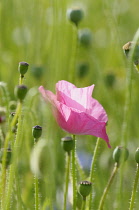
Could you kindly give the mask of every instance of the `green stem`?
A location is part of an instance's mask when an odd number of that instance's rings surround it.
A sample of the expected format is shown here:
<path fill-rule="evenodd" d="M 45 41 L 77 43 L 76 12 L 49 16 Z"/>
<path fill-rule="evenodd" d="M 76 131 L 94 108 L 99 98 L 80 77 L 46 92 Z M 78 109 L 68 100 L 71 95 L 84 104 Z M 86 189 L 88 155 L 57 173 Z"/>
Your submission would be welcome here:
<path fill-rule="evenodd" d="M 19 152 L 18 153 L 19 147 L 19 142 L 21 138 L 20 137 L 21 135 L 20 134 L 22 126 L 22 115 L 21 117 L 22 104 L 23 103 L 19 102 L 18 107 L 18 117 L 19 115 L 17 130 L 16 136 L 14 144 L 12 143 L 13 146 L 12 151 L 12 163 L 10 167 L 9 178 L 8 187 L 6 199 L 6 210 L 9 210 L 10 207 L 11 195 L 12 190 L 14 182 L 14 176 L 16 173 L 16 168 L 17 168 L 16 166 L 18 158 Z"/>
<path fill-rule="evenodd" d="M 73 192 L 73 210 L 76 210 L 76 202 L 77 190 L 76 183 L 77 179 L 76 168 L 76 144 L 75 135 L 73 135 L 73 139 L 75 143 L 74 146 L 73 150 L 72 151 L 72 178 Z"/>
<path fill-rule="evenodd" d="M 35 183 L 34 181 L 35 194 L 35 210 L 38 210 L 39 208 L 39 185 L 38 178 L 35 174 L 34 179 Z M 38 139 L 34 139 L 34 147 L 36 144 Z"/>
<path fill-rule="evenodd" d="M 90 182 L 93 183 L 94 175 L 94 171 L 97 157 L 100 143 L 100 139 L 98 136 L 96 144 L 94 151 L 92 162 L 91 166 L 90 175 Z M 89 209 L 93 208 L 92 207 L 92 193 L 90 194 L 89 205 Z"/>
<path fill-rule="evenodd" d="M 113 181 L 118 169 L 118 165 L 116 162 L 110 178 L 105 189 L 104 190 L 103 194 L 101 198 L 98 210 L 103 210 L 104 202 L 106 198 L 106 196 Z"/>
<path fill-rule="evenodd" d="M 135 179 L 133 188 L 131 197 L 129 210 L 133 210 L 134 208 L 134 203 L 137 189 L 138 182 L 139 176 L 139 164 L 137 164 L 137 169 Z"/>
<path fill-rule="evenodd" d="M 12 134 L 12 129 L 15 128 L 17 121 L 18 118 L 21 111 L 21 104 L 19 101 L 17 108 L 16 113 L 12 121 L 6 136 L 4 144 L 4 152 L 2 160 L 2 166 L 1 181 L 0 196 L 3 198 L 0 198 L 1 202 L 1 205 L 3 205 L 5 197 L 5 191 L 6 179 L 6 175 L 5 170 L 6 166 L 7 150 L 9 143 L 9 142 L 12 138 L 13 132 Z"/>
<path fill-rule="evenodd" d="M 128 66 L 126 70 L 127 70 L 126 79 L 126 92 L 125 99 L 124 114 L 124 118 L 122 127 L 122 131 L 120 139 L 121 139 L 121 145 L 122 143 L 125 147 L 127 146 L 128 134 L 129 123 L 131 115 L 131 105 L 132 99 L 131 101 L 132 91 L 132 80 L 133 64 L 133 60 L 135 48 L 139 38 L 139 29 L 138 29 L 133 39 L 132 50 L 131 48 L 130 56 L 128 60 Z M 120 168 L 121 169 L 120 172 L 119 189 L 119 192 L 117 196 L 117 201 L 118 199 L 120 206 L 123 198 L 122 188 L 123 190 L 123 176 L 124 166 L 123 161 Z"/>
<path fill-rule="evenodd" d="M 22 85 L 23 83 L 24 76 L 22 75 L 20 75 L 19 80 L 19 85 Z"/>
<path fill-rule="evenodd" d="M 67 164 L 66 169 L 66 179 L 65 186 L 64 199 L 64 208 L 62 209 L 66 210 L 67 198 L 68 191 L 69 179 L 69 174 L 70 166 L 71 154 L 69 153 L 67 153 L 67 157 L 66 155 L 67 159 L 66 163 L 67 161 L 66 166 Z"/>
<path fill-rule="evenodd" d="M 72 49 L 72 53 L 70 65 L 69 71 L 70 69 L 69 76 L 69 80 L 74 83 L 75 79 L 75 75 L 76 63 L 77 53 L 78 39 L 78 26 L 75 26 L 74 29 L 75 30 L 75 34 L 73 34 Z"/>
<path fill-rule="evenodd" d="M 82 205 L 82 210 L 86 210 L 86 198 L 87 197 L 83 198 Z"/>

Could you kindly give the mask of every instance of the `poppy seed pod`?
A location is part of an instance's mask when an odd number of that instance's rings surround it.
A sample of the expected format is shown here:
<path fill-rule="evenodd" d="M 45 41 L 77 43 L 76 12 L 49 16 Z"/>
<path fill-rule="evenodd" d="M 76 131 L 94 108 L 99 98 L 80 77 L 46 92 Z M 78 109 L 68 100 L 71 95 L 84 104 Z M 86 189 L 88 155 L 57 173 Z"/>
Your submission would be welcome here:
<path fill-rule="evenodd" d="M 125 162 L 128 158 L 129 154 L 129 153 L 128 149 L 123 147 L 118 146 L 114 149 L 113 154 L 113 158 L 116 163 L 120 163 L 120 162 L 122 159 L 122 157 Z"/>
<path fill-rule="evenodd" d="M 80 181 L 79 188 L 79 193 L 83 196 L 81 197 L 85 198 L 91 193 L 92 187 L 92 183 L 88 181 L 82 181 L 81 183 Z"/>
<path fill-rule="evenodd" d="M 86 47 L 90 46 L 92 41 L 92 34 L 90 30 L 88 29 L 83 29 L 79 31 L 78 37 L 80 44 Z"/>
<path fill-rule="evenodd" d="M 138 147 L 135 153 L 135 160 L 139 165 L 139 149 Z"/>
<path fill-rule="evenodd" d="M 74 147 L 75 142 L 74 141 L 72 138 L 73 137 L 66 136 L 68 137 L 65 137 L 61 139 L 62 143 L 62 146 L 64 150 L 65 151 L 69 153 Z"/>
<path fill-rule="evenodd" d="M 72 22 L 75 23 L 76 27 L 78 24 L 82 19 L 84 15 L 82 10 L 79 8 L 72 8 L 74 9 L 69 9 L 67 12 L 68 19 Z"/>
<path fill-rule="evenodd" d="M 15 91 L 14 92 L 16 97 L 21 101 L 23 101 L 26 95 L 28 88 L 27 90 L 27 86 L 23 85 L 19 85 L 15 87 Z"/>
<path fill-rule="evenodd" d="M 84 77 L 88 74 L 89 70 L 89 64 L 85 62 L 83 63 L 78 64 L 77 69 L 77 75 L 79 78 L 83 78 Z"/>
<path fill-rule="evenodd" d="M 29 64 L 25 62 L 19 62 L 18 70 L 22 76 L 27 72 Z"/>
<path fill-rule="evenodd" d="M 33 139 L 37 139 L 41 137 L 42 133 L 42 127 L 38 125 L 37 125 L 33 127 L 32 130 L 32 136 L 35 138 Z"/>

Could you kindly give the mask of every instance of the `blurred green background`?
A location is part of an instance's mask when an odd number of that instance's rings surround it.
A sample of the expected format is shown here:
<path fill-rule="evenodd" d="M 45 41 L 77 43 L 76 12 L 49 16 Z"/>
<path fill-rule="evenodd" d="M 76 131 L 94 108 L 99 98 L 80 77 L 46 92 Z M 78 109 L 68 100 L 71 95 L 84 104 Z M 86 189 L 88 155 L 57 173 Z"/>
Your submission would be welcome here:
<path fill-rule="evenodd" d="M 55 83 L 60 80 L 66 80 L 73 83 L 79 87 L 83 87 L 96 84 L 93 96 L 96 99 L 102 104 L 106 111 L 109 119 L 107 129 L 112 149 L 108 149 L 103 139 L 96 168 L 94 209 L 96 209 L 101 195 L 109 177 L 114 164 L 112 158 L 112 151 L 116 146 L 121 144 L 121 139 L 123 116 L 125 100 L 127 61 L 122 49 L 122 46 L 133 39 L 134 35 L 138 28 L 139 14 L 137 4 L 137 0 L 99 0 L 95 1 L 87 0 L 81 1 L 59 0 L 19 0 L 1 0 L 0 5 L 0 81 L 6 82 L 10 93 L 11 100 L 15 100 L 14 93 L 14 88 L 18 83 L 19 74 L 17 69 L 19 61 L 25 61 L 29 63 L 29 70 L 25 77 L 24 83 L 30 88 L 25 104 L 34 113 L 32 117 L 25 112 L 25 131 L 24 135 L 26 142 L 21 153 L 21 162 L 26 164 L 25 168 L 29 172 L 29 160 L 31 148 L 31 127 L 29 131 L 29 125 L 41 124 L 43 127 L 43 138 L 46 140 L 50 154 L 48 164 L 46 160 L 48 169 L 46 177 L 50 180 L 45 183 L 44 200 L 47 196 L 56 200 L 56 209 L 61 209 L 59 198 L 63 189 L 62 183 L 64 178 L 64 154 L 60 144 L 60 140 L 65 134 L 56 124 L 48 108 L 37 92 L 37 88 L 41 85 L 52 91 L 55 91 Z M 128 209 L 132 185 L 135 172 L 136 164 L 134 160 L 134 154 L 136 149 L 139 145 L 139 107 L 139 77 L 138 73 L 134 68 L 132 79 L 132 104 L 130 112 L 130 125 L 127 131 L 128 135 L 128 142 L 127 146 L 130 153 L 129 159 L 124 168 L 124 181 L 123 190 L 124 198 L 120 204 L 117 204 L 119 175 L 117 176 L 107 199 L 105 207 L 106 210 L 117 209 Z M 94 147 L 96 142 L 96 138 L 91 136 L 77 136 L 77 152 L 88 157 L 92 156 Z M 67 9 L 71 8 L 76 6 L 81 7 L 84 12 L 84 18 L 80 23 L 77 31 L 75 27 L 67 18 Z M 87 28 L 91 31 L 91 43 L 87 46 L 83 46 L 76 38 L 80 30 Z M 79 66 L 86 63 L 88 70 L 85 75 L 80 76 L 79 71 Z M 32 188 L 28 184 L 30 175 L 26 175 L 26 171 L 24 170 L 22 175 L 28 189 Z M 29 194 L 23 197 L 27 205 L 29 205 Z M 52 188 L 50 196 L 48 188 Z M 85 173 L 89 174 L 88 166 Z M 76 56 L 74 53 L 76 46 L 77 47 Z M 139 205 L 139 201 L 137 201 L 135 206 Z M 74 79 L 71 79 L 71 71 Z M 75 66 L 71 65 L 74 61 Z"/>

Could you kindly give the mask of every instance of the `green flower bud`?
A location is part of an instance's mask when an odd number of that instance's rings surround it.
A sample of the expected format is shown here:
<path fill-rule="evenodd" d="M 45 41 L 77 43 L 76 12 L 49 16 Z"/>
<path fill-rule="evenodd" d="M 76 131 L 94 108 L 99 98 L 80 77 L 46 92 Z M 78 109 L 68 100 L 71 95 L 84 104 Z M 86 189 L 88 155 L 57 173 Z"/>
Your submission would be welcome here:
<path fill-rule="evenodd" d="M 31 68 L 31 72 L 33 76 L 37 79 L 39 79 L 43 76 L 44 70 L 44 68 L 40 66 L 34 66 Z"/>
<path fill-rule="evenodd" d="M 89 64 L 87 63 L 80 63 L 79 65 L 78 63 L 77 70 L 77 75 L 79 78 L 83 78 L 84 77 L 88 74 L 89 70 Z"/>
<path fill-rule="evenodd" d="M 123 147 L 118 146 L 114 149 L 113 154 L 113 158 L 116 163 L 121 163 L 119 162 L 123 159 L 125 161 L 128 159 L 129 153 L 128 149 Z"/>
<path fill-rule="evenodd" d="M 9 148 L 5 151 L 7 151 L 6 162 L 6 167 L 8 167 L 11 163 L 12 150 Z M 1 149 L 0 150 L 0 162 L 2 163 L 3 156 L 4 152 L 4 148 L 3 148 Z"/>
<path fill-rule="evenodd" d="M 72 22 L 77 26 L 78 24 L 82 19 L 84 15 L 82 10 L 79 8 L 72 8 L 74 9 L 69 9 L 67 12 L 68 19 Z"/>
<path fill-rule="evenodd" d="M 83 29 L 79 31 L 78 38 L 81 45 L 82 43 L 82 45 L 87 47 L 91 45 L 92 39 L 92 34 L 90 30 L 88 29 Z"/>
<path fill-rule="evenodd" d="M 135 153 L 135 160 L 138 164 L 139 162 L 139 149 L 138 147 Z"/>
<path fill-rule="evenodd" d="M 82 195 L 83 199 L 87 197 L 91 192 L 92 188 L 92 183 L 88 181 L 83 181 L 81 182 L 80 182 L 79 186 L 79 190 L 78 190 L 81 195 Z"/>
<path fill-rule="evenodd" d="M 15 101 L 10 101 L 9 104 L 9 108 L 11 111 L 16 110 L 17 104 L 17 102 Z"/>
<path fill-rule="evenodd" d="M 27 86 L 23 85 L 19 85 L 15 87 L 15 96 L 21 101 L 23 101 L 27 93 L 27 89 L 28 91 Z"/>
<path fill-rule="evenodd" d="M 18 70 L 22 76 L 27 72 L 29 64 L 25 62 L 19 62 Z"/>
<path fill-rule="evenodd" d="M 42 133 L 42 127 L 38 125 L 37 125 L 33 127 L 32 130 L 32 135 L 34 138 L 34 139 L 38 140 L 37 139 L 41 137 Z"/>
<path fill-rule="evenodd" d="M 105 76 L 105 82 L 106 86 L 111 88 L 112 87 L 113 87 L 116 81 L 116 78 L 114 74 L 112 73 L 108 74 Z"/>
<path fill-rule="evenodd" d="M 61 139 L 62 142 L 62 146 L 64 150 L 65 151 L 69 153 L 74 147 L 74 143 L 75 144 L 73 139 L 71 139 L 73 138 L 68 136 L 66 137 L 65 137 Z"/>

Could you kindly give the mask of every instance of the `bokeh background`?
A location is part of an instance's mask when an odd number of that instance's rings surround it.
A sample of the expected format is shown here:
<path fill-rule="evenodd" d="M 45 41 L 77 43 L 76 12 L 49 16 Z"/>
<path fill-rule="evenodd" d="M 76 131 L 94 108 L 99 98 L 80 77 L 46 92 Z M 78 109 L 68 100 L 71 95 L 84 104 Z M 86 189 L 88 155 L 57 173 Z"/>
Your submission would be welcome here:
<path fill-rule="evenodd" d="M 40 181 L 42 185 L 42 203 L 47 200 L 48 209 L 61 209 L 63 196 L 63 185 L 65 162 L 65 156 L 60 144 L 61 138 L 67 134 L 58 127 L 54 120 L 49 108 L 41 98 L 38 92 L 38 87 L 42 85 L 51 91 L 55 91 L 55 85 L 58 80 L 66 80 L 73 83 L 78 87 L 83 87 L 95 84 L 95 89 L 93 95 L 104 107 L 108 115 L 109 120 L 107 130 L 112 148 L 110 150 L 102 139 L 102 141 L 96 168 L 94 186 L 94 209 L 96 209 L 104 188 L 112 170 L 114 163 L 112 156 L 113 149 L 118 145 L 122 145 L 121 138 L 124 113 L 126 84 L 127 66 L 127 60 L 121 47 L 127 42 L 132 40 L 138 28 L 139 13 L 137 0 L 99 0 L 95 1 L 87 0 L 76 1 L 64 0 L 23 0 L 1 0 L 0 5 L 0 80 L 5 82 L 9 91 L 10 100 L 15 100 L 14 92 L 14 88 L 18 83 L 19 74 L 18 71 L 18 62 L 25 61 L 29 63 L 29 70 L 25 77 L 24 83 L 28 86 L 29 91 L 25 101 L 25 119 L 23 136 L 24 140 L 21 150 L 19 168 L 23 182 L 20 186 L 24 185 L 22 193 L 23 199 L 28 209 L 32 209 L 33 202 L 33 198 L 31 193 L 33 180 L 33 176 L 30 169 L 30 156 L 33 145 L 33 140 L 31 134 L 32 126 L 39 124 L 43 126 L 43 138 L 47 143 L 44 153 L 45 176 L 45 180 Z M 134 159 L 134 153 L 139 144 L 139 75 L 137 71 L 133 68 L 132 81 L 132 103 L 130 113 L 130 123 L 127 132 L 127 144 L 130 154 L 122 175 L 124 178 L 122 193 L 124 199 L 119 200 L 119 193 L 120 171 L 117 176 L 108 196 L 104 209 L 108 210 L 113 209 L 128 209 L 136 166 Z M 88 136 L 77 136 L 77 154 L 86 173 L 86 178 L 89 174 L 89 169 L 96 141 L 96 137 Z M 80 7 L 84 12 L 84 18 L 80 23 L 78 29 L 67 19 L 67 10 L 73 7 Z M 88 45 L 83 45 L 78 38 L 83 29 L 89 30 L 91 40 Z M 81 65 L 85 70 L 84 74 L 81 73 Z M 4 106 L 3 99 L 0 99 L 1 106 Z M 136 201 L 136 206 L 139 205 L 139 201 Z M 69 209 L 71 208 L 69 203 Z"/>

